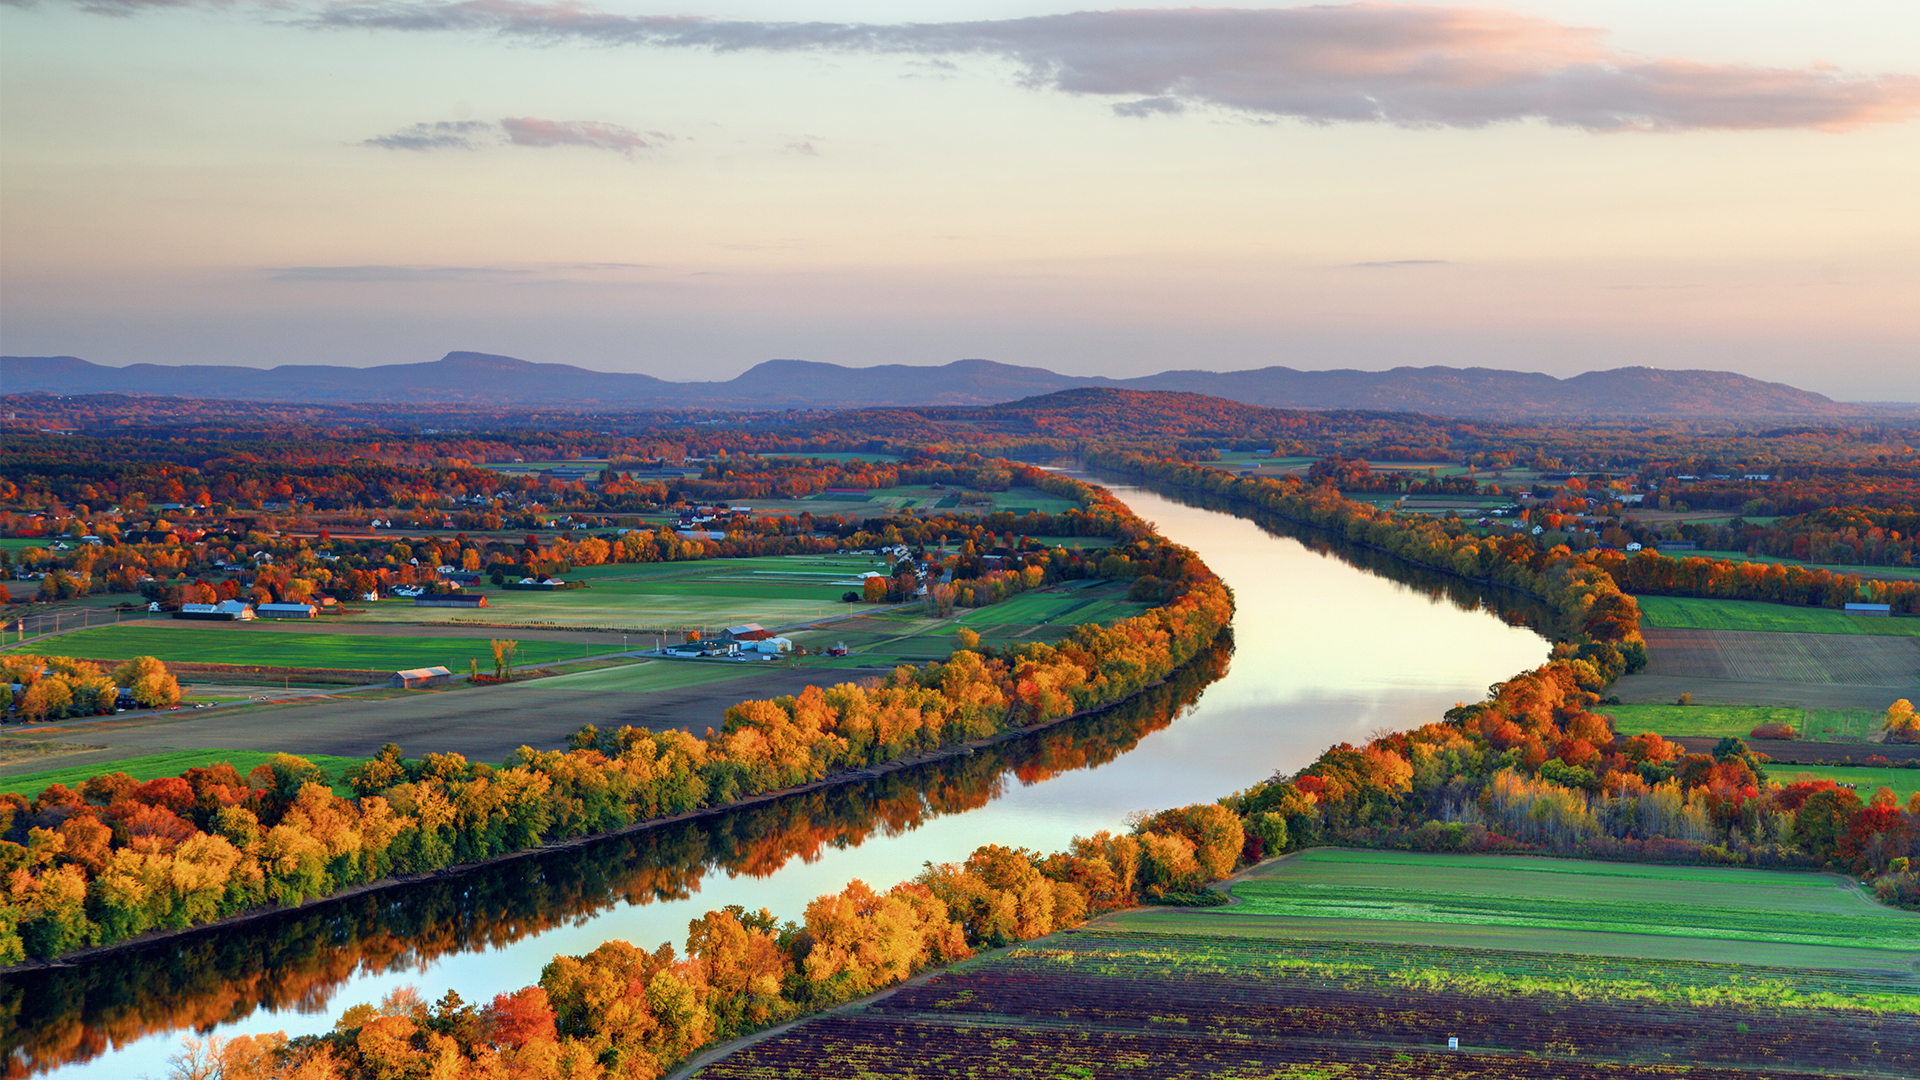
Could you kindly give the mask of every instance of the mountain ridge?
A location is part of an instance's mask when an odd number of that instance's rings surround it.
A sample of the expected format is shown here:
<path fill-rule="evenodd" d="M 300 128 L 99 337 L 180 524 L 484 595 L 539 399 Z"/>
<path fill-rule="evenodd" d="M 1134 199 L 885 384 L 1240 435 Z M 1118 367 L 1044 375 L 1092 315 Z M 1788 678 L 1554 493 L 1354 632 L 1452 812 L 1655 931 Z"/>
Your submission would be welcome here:
<path fill-rule="evenodd" d="M 266 369 L 232 366 L 138 364 L 115 368 L 74 357 L 0 357 L 0 394 L 34 393 L 75 394 L 110 393 L 320 404 L 389 403 L 766 410 L 998 404 L 1062 390 L 1092 387 L 1196 393 L 1264 407 L 1409 411 L 1466 417 L 1748 415 L 1809 417 L 1854 415 L 1862 410 L 1819 394 L 1730 372 L 1624 367 L 1559 378 L 1541 373 L 1489 368 L 1403 367 L 1378 372 L 1347 369 L 1308 371 L 1281 366 L 1225 372 L 1185 369 L 1128 379 L 1063 375 L 1046 369 L 970 359 L 932 366 L 893 364 L 861 368 L 797 359 L 765 360 L 729 381 L 673 382 L 642 374 L 609 372 L 479 352 L 455 351 L 436 361 L 357 368 L 329 365 L 287 365 Z"/>

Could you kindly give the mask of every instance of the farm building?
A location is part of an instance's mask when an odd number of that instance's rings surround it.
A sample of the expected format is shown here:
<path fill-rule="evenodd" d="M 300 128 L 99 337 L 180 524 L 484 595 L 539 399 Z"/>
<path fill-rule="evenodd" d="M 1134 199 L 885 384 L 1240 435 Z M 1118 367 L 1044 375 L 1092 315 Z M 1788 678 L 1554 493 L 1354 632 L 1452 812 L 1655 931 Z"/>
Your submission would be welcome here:
<path fill-rule="evenodd" d="M 318 609 L 315 605 L 308 603 L 263 603 L 256 608 L 257 615 L 262 618 L 302 618 L 309 619 L 317 617 Z"/>
<path fill-rule="evenodd" d="M 792 652 L 794 643 L 789 639 L 784 637 L 768 637 L 758 641 L 755 647 L 761 654 L 775 655 Z"/>
<path fill-rule="evenodd" d="M 414 607 L 467 608 L 490 607 L 486 596 L 478 594 L 448 593 L 450 594 L 422 594 L 414 598 Z"/>
<path fill-rule="evenodd" d="M 227 600 L 214 604 L 183 604 L 179 610 L 174 613 L 174 618 L 225 621 L 248 621 L 255 618 L 255 612 L 250 606 L 239 600 Z"/>
<path fill-rule="evenodd" d="M 743 641 L 758 641 L 766 639 L 772 636 L 770 632 L 764 629 L 760 624 L 751 622 L 725 628 L 720 640 Z"/>
<path fill-rule="evenodd" d="M 451 673 L 445 666 L 429 667 L 396 671 L 391 679 L 391 685 L 400 688 L 418 688 L 445 684 L 450 681 Z"/>
<path fill-rule="evenodd" d="M 1847 615 L 1874 617 L 1891 617 L 1891 611 L 1890 604 L 1849 603 L 1844 606 Z"/>

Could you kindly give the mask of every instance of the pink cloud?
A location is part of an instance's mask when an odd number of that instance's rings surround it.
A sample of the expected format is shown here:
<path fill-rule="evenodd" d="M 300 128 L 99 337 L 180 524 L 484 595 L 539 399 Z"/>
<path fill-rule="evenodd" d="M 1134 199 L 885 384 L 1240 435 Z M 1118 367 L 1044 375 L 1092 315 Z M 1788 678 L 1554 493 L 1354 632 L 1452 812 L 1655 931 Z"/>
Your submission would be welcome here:
<path fill-rule="evenodd" d="M 778 23 L 612 14 L 574 3 L 542 4 L 508 0 L 377 0 L 329 6 L 311 25 L 418 31 L 478 31 L 525 39 L 737 51 L 831 51 L 935 56 L 984 55 L 1013 59 L 1032 88 L 1115 97 L 1119 115 L 1146 117 L 1204 106 L 1319 123 L 1360 122 L 1466 127 L 1529 119 L 1599 131 L 1800 128 L 1836 130 L 1909 120 L 1920 112 L 1920 79 L 1907 75 L 1853 76 L 1820 67 L 1779 68 L 1628 56 L 1606 48 L 1602 31 L 1494 9 L 1373 3 L 1263 10 L 1169 9 L 1097 11 L 1019 19 L 927 24 Z M 601 137 L 581 130 L 539 145 L 602 145 Z"/>
<path fill-rule="evenodd" d="M 522 117 L 501 119 L 500 123 L 508 142 L 518 146 L 539 147 L 579 146 L 630 154 L 652 148 L 667 137 L 657 132 L 641 133 L 618 125 L 594 121 L 559 121 Z"/>

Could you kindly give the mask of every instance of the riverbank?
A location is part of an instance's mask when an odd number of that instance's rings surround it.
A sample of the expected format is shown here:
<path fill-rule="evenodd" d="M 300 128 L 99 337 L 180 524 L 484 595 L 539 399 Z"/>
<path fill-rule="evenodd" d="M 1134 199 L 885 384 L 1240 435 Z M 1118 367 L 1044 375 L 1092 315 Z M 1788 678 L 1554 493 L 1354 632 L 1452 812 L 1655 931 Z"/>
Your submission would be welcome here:
<path fill-rule="evenodd" d="M 520 860 L 577 849 L 612 840 L 700 820 L 722 817 L 799 795 L 863 783 L 916 767 L 971 756 L 982 750 L 1108 713 L 1168 684 L 1198 660 L 1190 660 L 1168 675 L 1116 700 L 1039 723 L 857 769 L 843 771 L 813 782 L 752 795 L 721 805 L 641 821 L 616 829 L 568 838 L 427 872 L 391 876 L 347 887 L 297 906 L 264 906 L 190 926 L 155 930 L 111 943 L 71 950 L 52 958 L 30 959 L 0 968 L 0 976 L 24 972 L 79 968 L 112 955 L 198 934 L 223 930 L 413 885 L 447 881 Z M 1216 644 L 1230 639 L 1231 630 L 1223 630 L 1215 639 Z"/>

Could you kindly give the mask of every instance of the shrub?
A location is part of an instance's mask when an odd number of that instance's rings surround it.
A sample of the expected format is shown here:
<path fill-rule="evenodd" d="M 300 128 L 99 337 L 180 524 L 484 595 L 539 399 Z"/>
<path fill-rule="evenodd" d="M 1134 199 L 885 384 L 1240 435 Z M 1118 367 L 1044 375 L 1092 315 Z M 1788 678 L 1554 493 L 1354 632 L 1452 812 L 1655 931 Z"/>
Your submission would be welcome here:
<path fill-rule="evenodd" d="M 1755 739 L 1786 740 L 1790 741 L 1798 738 L 1798 732 L 1792 724 L 1779 721 L 1774 721 L 1760 724 L 1750 731 L 1750 737 Z"/>

